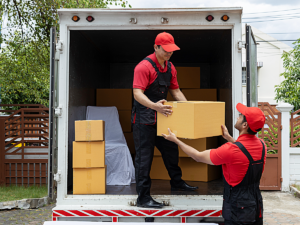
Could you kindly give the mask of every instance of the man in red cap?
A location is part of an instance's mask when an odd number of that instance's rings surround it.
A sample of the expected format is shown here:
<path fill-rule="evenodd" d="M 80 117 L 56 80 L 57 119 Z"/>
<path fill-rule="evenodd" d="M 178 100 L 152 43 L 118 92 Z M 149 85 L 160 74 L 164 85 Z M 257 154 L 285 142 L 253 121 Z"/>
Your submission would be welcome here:
<path fill-rule="evenodd" d="M 182 150 L 191 157 L 198 162 L 206 163 L 212 165 L 222 165 L 224 185 L 223 208 L 222 213 L 225 220 L 225 225 L 237 225 L 248 224 L 259 225 L 263 224 L 263 203 L 261 194 L 259 188 L 260 181 L 266 160 L 266 155 L 267 149 L 265 143 L 254 135 L 263 128 L 265 121 L 265 117 L 263 112 L 257 107 L 247 107 L 239 102 L 236 107 L 240 114 L 234 127 L 239 131 L 239 136 L 237 140 L 230 136 L 226 127 L 222 125 L 223 136 L 228 142 L 218 148 L 200 152 L 182 142 L 169 130 L 169 135 L 163 134 L 164 138 L 179 145 Z"/>
<path fill-rule="evenodd" d="M 162 137 L 157 136 L 157 129 L 156 124 L 157 112 L 167 116 L 172 113 L 171 106 L 164 105 L 169 90 L 175 100 L 180 101 L 186 101 L 186 98 L 180 90 L 177 81 L 177 73 L 175 68 L 169 60 L 175 50 L 179 50 L 179 47 L 175 44 L 173 36 L 168 33 L 164 32 L 157 35 L 154 46 L 155 52 L 148 56 L 137 65 L 134 71 L 133 91 L 134 97 L 134 105 L 132 111 L 133 135 L 136 153 L 135 161 L 136 177 L 136 190 L 138 195 L 137 204 L 138 207 L 154 208 L 161 208 L 164 204 L 154 201 L 150 195 L 151 180 L 149 175 L 151 168 L 155 146 L 160 150 L 165 165 L 168 171 L 170 178 L 171 190 L 194 190 L 198 188 L 190 186 L 181 179 L 182 175 L 182 171 L 178 165 L 178 146 L 174 143 L 166 140 Z"/>

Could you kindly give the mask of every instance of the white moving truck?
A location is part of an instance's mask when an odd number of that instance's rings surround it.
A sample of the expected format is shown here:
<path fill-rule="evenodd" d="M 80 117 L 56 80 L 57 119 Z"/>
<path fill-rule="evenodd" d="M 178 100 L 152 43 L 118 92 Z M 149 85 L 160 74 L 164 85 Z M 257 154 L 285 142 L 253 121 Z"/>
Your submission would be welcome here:
<path fill-rule="evenodd" d="M 87 106 L 95 104 L 95 89 L 100 88 L 132 88 L 133 72 L 134 67 L 149 54 L 153 53 L 153 46 L 156 35 L 164 31 L 169 32 L 174 36 L 176 44 L 182 49 L 172 55 L 171 62 L 176 66 L 201 67 L 201 88 L 208 88 L 217 89 L 218 101 L 226 101 L 226 126 L 236 139 L 239 133 L 233 128 L 238 114 L 235 108 L 236 104 L 242 101 L 242 48 L 247 48 L 247 63 L 248 105 L 257 105 L 256 76 L 256 44 L 250 26 L 246 26 L 247 32 L 247 43 L 242 43 L 242 8 L 188 8 L 186 9 L 59 9 L 59 16 L 60 28 L 58 38 L 53 28 L 51 40 L 51 94 L 50 101 L 51 117 L 49 173 L 50 196 L 57 196 L 57 204 L 53 211 L 53 221 L 91 221 L 114 222 L 146 222 L 195 223 L 209 221 L 222 222 L 221 213 L 223 199 L 222 195 L 223 187 L 222 180 L 195 183 L 199 186 L 198 192 L 180 192 L 172 193 L 168 181 L 165 183 L 153 182 L 151 192 L 154 199 L 164 202 L 167 206 L 161 209 L 148 209 L 136 207 L 136 195 L 134 185 L 126 187 L 114 186 L 107 188 L 107 195 L 72 195 L 72 143 L 74 139 L 74 120 L 85 120 Z M 224 140 L 220 137 L 218 141 L 219 145 L 223 144 Z"/>

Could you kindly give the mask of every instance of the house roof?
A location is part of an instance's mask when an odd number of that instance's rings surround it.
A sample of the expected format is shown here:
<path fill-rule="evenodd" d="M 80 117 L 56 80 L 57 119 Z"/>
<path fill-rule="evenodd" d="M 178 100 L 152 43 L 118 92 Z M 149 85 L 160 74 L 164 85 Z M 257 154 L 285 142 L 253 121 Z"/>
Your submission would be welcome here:
<path fill-rule="evenodd" d="M 268 41 L 266 42 L 273 46 L 279 49 L 281 49 L 285 51 L 289 51 L 293 49 L 293 48 L 286 44 L 265 33 L 252 26 L 251 26 L 253 34 L 254 34 L 255 38 L 257 38 L 263 41 Z M 242 26 L 242 36 L 245 36 L 245 26 Z"/>

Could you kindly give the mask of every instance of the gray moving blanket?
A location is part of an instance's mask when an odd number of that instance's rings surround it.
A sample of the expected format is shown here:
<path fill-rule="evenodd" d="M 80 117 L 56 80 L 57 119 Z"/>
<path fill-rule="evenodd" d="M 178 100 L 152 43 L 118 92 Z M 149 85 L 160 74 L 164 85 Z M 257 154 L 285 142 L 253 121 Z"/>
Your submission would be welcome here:
<path fill-rule="evenodd" d="M 86 120 L 105 120 L 105 162 L 107 166 L 107 185 L 130 185 L 131 183 L 135 183 L 135 171 L 130 153 L 120 124 L 119 119 L 118 111 L 116 107 L 107 107 L 87 106 Z"/>

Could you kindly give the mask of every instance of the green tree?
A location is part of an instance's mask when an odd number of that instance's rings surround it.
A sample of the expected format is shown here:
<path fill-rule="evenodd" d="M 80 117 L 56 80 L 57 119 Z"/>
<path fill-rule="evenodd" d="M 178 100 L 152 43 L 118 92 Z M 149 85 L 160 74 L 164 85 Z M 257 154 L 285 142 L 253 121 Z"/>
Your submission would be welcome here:
<path fill-rule="evenodd" d="M 281 84 L 275 86 L 275 90 L 276 94 L 275 100 L 279 101 L 283 101 L 291 104 L 294 105 L 294 110 L 298 110 L 300 107 L 300 39 L 297 40 L 297 41 L 292 44 L 296 44 L 295 45 L 294 49 L 289 52 L 285 52 L 282 57 L 283 59 L 283 65 L 286 71 L 281 74 L 285 79 Z"/>
<path fill-rule="evenodd" d="M 5 14 L 8 18 L 8 33 L 0 36 L 0 43 L 6 43 L 6 47 L 3 48 L 0 53 L 0 83 L 2 104 L 43 104 L 48 106 L 49 84 L 50 62 L 50 28 L 55 25 L 59 31 L 58 16 L 57 9 L 62 8 L 106 8 L 112 5 L 124 7 L 130 6 L 127 1 L 113 0 L 2 0 L 0 3 L 0 18 Z"/>

